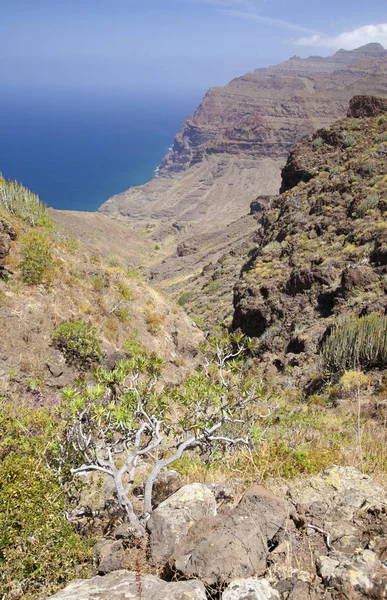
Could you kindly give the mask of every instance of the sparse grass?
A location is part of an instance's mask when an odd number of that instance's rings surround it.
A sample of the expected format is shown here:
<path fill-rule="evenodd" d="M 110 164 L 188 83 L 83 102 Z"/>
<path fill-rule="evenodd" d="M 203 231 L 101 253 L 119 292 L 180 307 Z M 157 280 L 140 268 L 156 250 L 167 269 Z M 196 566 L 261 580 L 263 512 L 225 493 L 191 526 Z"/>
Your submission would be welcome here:
<path fill-rule="evenodd" d="M 154 333 L 158 332 L 160 330 L 163 320 L 161 316 L 154 312 L 147 312 L 145 316 L 145 321 L 149 332 Z"/>

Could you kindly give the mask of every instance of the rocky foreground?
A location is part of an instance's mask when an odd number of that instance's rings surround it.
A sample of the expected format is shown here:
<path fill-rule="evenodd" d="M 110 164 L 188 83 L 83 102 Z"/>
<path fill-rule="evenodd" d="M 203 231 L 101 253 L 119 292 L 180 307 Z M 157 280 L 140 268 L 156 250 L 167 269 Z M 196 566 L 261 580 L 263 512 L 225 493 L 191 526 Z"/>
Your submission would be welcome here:
<path fill-rule="evenodd" d="M 156 600 L 202 600 L 213 598 L 225 600 L 331 600 L 387 597 L 387 492 L 355 468 L 331 466 L 321 474 L 291 485 L 284 494 L 277 495 L 261 485 L 255 485 L 244 493 L 240 500 L 233 484 L 191 484 L 180 487 L 179 478 L 175 472 L 164 472 L 156 486 L 156 497 L 159 503 L 148 522 L 149 542 L 148 564 L 143 562 L 145 556 L 141 550 L 134 551 L 130 528 L 124 524 L 118 526 L 96 545 L 95 551 L 98 574 L 89 580 L 75 580 L 51 598 L 58 600 L 127 600 L 131 599 Z M 107 516 L 106 507 L 114 500 L 107 484 L 102 495 L 99 487 L 83 496 L 83 500 L 100 509 L 92 524 L 83 517 L 82 526 L 98 528 Z M 178 491 L 170 495 L 171 486 Z M 148 572 L 161 573 L 161 578 Z"/>

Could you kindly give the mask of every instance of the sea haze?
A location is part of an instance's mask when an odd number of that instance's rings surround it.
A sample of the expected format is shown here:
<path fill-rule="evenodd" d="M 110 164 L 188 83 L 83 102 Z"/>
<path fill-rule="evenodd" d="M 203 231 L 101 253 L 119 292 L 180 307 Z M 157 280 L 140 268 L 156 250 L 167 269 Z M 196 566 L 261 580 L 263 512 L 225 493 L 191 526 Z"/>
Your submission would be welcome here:
<path fill-rule="evenodd" d="M 60 209 L 94 211 L 111 196 L 133 186 L 142 184 L 151 179 L 157 166 L 172 144 L 175 134 L 180 128 L 185 117 L 191 113 L 200 100 L 200 95 L 166 94 L 158 91 L 150 92 L 96 93 L 29 91 L 25 89 L 0 90 L 0 172 L 8 179 L 16 179 L 34 191 L 49 206 Z"/>

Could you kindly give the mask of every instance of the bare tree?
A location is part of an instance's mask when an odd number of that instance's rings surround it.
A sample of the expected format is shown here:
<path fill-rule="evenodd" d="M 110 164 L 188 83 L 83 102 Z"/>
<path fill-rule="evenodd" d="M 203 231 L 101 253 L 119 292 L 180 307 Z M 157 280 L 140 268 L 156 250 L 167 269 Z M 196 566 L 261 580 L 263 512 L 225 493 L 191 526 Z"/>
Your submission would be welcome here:
<path fill-rule="evenodd" d="M 244 385 L 236 359 L 247 349 L 247 341 L 242 338 L 234 338 L 231 342 L 215 343 L 215 363 L 207 362 L 204 373 L 195 375 L 175 390 L 167 391 L 158 389 L 161 360 L 148 355 L 134 343 L 126 347 L 129 357 L 120 361 L 112 371 L 98 369 L 97 374 L 97 385 L 79 390 L 67 388 L 64 392 L 67 409 L 67 424 L 62 452 L 65 460 L 71 463 L 73 474 L 96 471 L 111 476 L 114 480 L 118 501 L 125 512 L 137 535 L 144 535 L 146 519 L 152 511 L 152 493 L 154 481 L 161 471 L 176 461 L 188 450 L 198 449 L 209 456 L 216 450 L 224 450 L 238 444 L 248 445 L 254 420 L 254 402 L 257 386 L 253 383 Z M 142 460 L 149 464 L 149 472 L 146 476 L 142 515 L 136 515 L 129 494 L 134 484 L 135 472 Z"/>

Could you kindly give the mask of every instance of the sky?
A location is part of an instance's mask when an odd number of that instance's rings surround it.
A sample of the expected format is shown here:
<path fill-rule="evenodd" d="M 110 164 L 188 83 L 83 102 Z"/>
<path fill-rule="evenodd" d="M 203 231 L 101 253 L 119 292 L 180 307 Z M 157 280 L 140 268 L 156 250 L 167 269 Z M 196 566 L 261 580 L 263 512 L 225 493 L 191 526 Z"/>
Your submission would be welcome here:
<path fill-rule="evenodd" d="M 178 90 L 182 93 L 201 92 L 214 85 L 224 85 L 234 77 L 263 66 L 277 63 L 295 54 L 302 56 L 313 54 L 328 55 L 340 48 L 351 49 L 369 42 L 379 42 L 387 47 L 387 4 L 386 0 L 279 0 L 0 0 L 0 86 L 18 86 L 31 89 L 55 88 L 64 92 L 69 89 L 127 91 L 137 95 L 144 91 L 158 93 Z"/>

